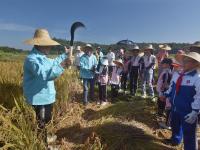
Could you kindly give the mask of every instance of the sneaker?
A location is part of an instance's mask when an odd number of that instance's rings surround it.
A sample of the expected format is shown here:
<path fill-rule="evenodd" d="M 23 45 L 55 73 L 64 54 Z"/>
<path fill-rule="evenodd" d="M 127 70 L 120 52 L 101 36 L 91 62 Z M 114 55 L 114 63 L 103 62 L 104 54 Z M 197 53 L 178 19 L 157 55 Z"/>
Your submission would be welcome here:
<path fill-rule="evenodd" d="M 108 102 L 103 102 L 102 101 L 101 106 L 104 106 L 108 104 Z"/>
<path fill-rule="evenodd" d="M 47 135 L 47 143 L 52 143 L 56 141 L 57 137 L 56 135 Z"/>
<path fill-rule="evenodd" d="M 145 98 L 146 98 L 146 94 L 144 94 L 140 97 Z"/>
<path fill-rule="evenodd" d="M 121 89 L 119 89 L 118 92 L 121 93 L 124 91 Z"/>
<path fill-rule="evenodd" d="M 97 105 L 100 105 L 100 101 L 97 101 Z"/>
<path fill-rule="evenodd" d="M 156 102 L 156 98 L 154 97 L 152 97 L 151 100 L 152 102 Z"/>

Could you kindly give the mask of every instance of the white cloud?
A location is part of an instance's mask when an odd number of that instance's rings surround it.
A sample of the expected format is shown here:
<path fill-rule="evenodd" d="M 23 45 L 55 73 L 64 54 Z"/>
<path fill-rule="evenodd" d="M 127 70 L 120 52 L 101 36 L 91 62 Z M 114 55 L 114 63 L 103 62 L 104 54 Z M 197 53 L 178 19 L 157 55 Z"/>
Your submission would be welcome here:
<path fill-rule="evenodd" d="M 12 23 L 4 23 L 0 22 L 0 30 L 9 31 L 19 31 L 28 32 L 32 32 L 36 29 L 33 27 L 29 26 L 20 24 Z"/>

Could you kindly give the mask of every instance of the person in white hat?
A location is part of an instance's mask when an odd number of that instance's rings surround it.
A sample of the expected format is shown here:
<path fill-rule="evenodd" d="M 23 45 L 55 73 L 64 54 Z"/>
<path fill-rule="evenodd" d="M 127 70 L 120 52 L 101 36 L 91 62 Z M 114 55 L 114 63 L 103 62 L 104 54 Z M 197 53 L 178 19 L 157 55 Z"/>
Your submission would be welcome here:
<path fill-rule="evenodd" d="M 196 52 L 200 54 L 200 41 L 195 41 L 197 42 L 193 42 L 195 43 L 193 44 L 189 47 L 189 51 L 192 52 Z"/>
<path fill-rule="evenodd" d="M 171 49 L 171 47 L 169 45 L 165 44 L 160 44 L 159 46 L 159 50 L 157 56 L 156 54 L 156 58 L 158 62 L 158 77 L 162 71 L 161 67 L 162 69 L 162 67 L 161 63 L 164 58 L 168 58 L 169 57 L 169 53 L 168 53 Z"/>
<path fill-rule="evenodd" d="M 90 100 L 94 100 L 94 94 L 95 78 L 95 74 L 98 62 L 97 61 L 96 57 L 93 53 L 93 49 L 91 44 L 86 44 L 86 46 L 84 46 L 83 50 L 85 53 L 80 59 L 80 76 L 83 80 L 83 96 L 84 94 L 83 104 L 86 106 L 88 103 L 88 83 L 90 86 Z"/>
<path fill-rule="evenodd" d="M 75 55 L 75 60 L 74 65 L 78 68 L 76 69 L 80 70 L 80 59 L 81 57 L 84 53 L 81 48 L 81 46 L 77 46 L 76 51 L 77 51 Z"/>
<path fill-rule="evenodd" d="M 130 94 L 133 96 L 135 96 L 137 89 L 138 85 L 138 81 L 139 73 L 143 63 L 143 57 L 139 55 L 140 49 L 138 45 L 134 45 L 130 50 L 132 54 L 131 60 L 130 61 L 131 64 L 129 65 L 131 66 L 130 69 Z"/>
<path fill-rule="evenodd" d="M 116 65 L 112 62 L 116 59 L 115 57 L 115 53 L 114 53 L 112 48 L 110 47 L 108 51 L 110 52 L 107 53 L 107 57 L 109 65 L 108 64 L 109 70 L 109 76 L 110 78 L 112 73 L 113 67 Z"/>
<path fill-rule="evenodd" d="M 57 45 L 61 45 L 59 43 L 51 39 L 47 30 L 45 29 L 36 29 L 35 33 L 33 38 L 25 41 L 25 43 L 29 45 L 33 45 L 33 49 L 31 50 L 29 54 L 26 58 L 24 64 L 23 90 L 26 100 L 29 104 L 33 106 L 34 110 L 35 110 L 39 128 L 38 132 L 44 133 L 43 138 L 47 144 L 47 133 L 45 127 L 46 123 L 50 121 L 52 117 L 51 114 L 53 105 L 56 99 L 56 93 L 54 85 L 54 80 L 62 74 L 67 66 L 71 65 L 72 62 L 70 58 L 68 58 L 68 49 L 64 48 L 66 52 L 54 59 L 47 58 L 47 56 L 52 48 Z"/>
<path fill-rule="evenodd" d="M 116 59 L 118 60 L 114 60 L 113 62 L 115 65 L 113 68 L 113 69 L 110 81 L 111 89 L 111 94 L 112 100 L 118 96 L 118 92 L 120 87 L 121 79 L 123 68 L 123 63 L 122 59 Z"/>
<path fill-rule="evenodd" d="M 154 91 L 152 83 L 153 81 L 154 69 L 156 61 L 156 57 L 152 54 L 152 52 L 154 49 L 152 45 L 150 44 L 144 47 L 144 54 L 143 59 L 144 65 L 143 72 L 142 89 L 142 97 L 146 98 L 146 84 L 148 84 L 149 88 L 149 95 L 152 97 L 154 97 Z"/>
<path fill-rule="evenodd" d="M 171 82 L 170 87 L 167 92 L 164 93 L 164 95 L 163 99 L 168 98 L 169 98 L 172 106 L 171 117 L 172 115 L 171 121 L 172 135 L 170 139 L 166 139 L 165 142 L 172 145 L 179 145 L 183 138 L 184 146 L 184 150 L 197 150 L 198 148 L 197 135 L 196 136 L 197 126 L 197 119 L 200 109 L 200 73 L 197 72 L 197 68 L 199 67 L 200 63 L 200 54 L 199 54 L 195 52 L 189 52 L 191 53 L 181 55 L 183 56 L 183 72 L 181 73 L 176 72 L 173 76 Z"/>
<path fill-rule="evenodd" d="M 107 103 L 107 92 L 108 76 L 108 59 L 106 58 L 102 58 L 100 67 L 99 68 L 98 75 L 98 79 L 99 95 L 99 101 L 97 101 L 97 104 L 100 105 L 100 104 L 102 105 L 106 105 Z"/>

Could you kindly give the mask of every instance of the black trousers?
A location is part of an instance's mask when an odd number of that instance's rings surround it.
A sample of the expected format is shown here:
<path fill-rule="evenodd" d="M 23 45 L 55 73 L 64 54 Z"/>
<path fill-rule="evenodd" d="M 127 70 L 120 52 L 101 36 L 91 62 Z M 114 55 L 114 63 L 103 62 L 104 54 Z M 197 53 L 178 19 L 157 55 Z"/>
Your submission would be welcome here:
<path fill-rule="evenodd" d="M 52 118 L 52 111 L 53 105 L 51 104 L 47 104 L 49 105 L 33 105 L 34 110 L 35 110 L 37 121 L 38 128 L 37 135 L 42 137 L 43 140 L 46 144 L 47 142 L 47 135 L 46 124 L 50 122 Z"/>
<path fill-rule="evenodd" d="M 163 114 L 165 110 L 165 103 L 166 105 L 165 101 L 161 101 L 158 97 L 157 103 L 158 109 L 158 113 L 159 115 L 163 115 Z"/>
<path fill-rule="evenodd" d="M 111 84 L 111 96 L 112 98 L 116 98 L 118 95 L 119 85 Z"/>
<path fill-rule="evenodd" d="M 115 66 L 108 66 L 108 73 L 111 78 L 112 75 L 113 67 Z"/>
<path fill-rule="evenodd" d="M 127 88 L 127 79 L 128 73 L 123 72 L 122 74 L 121 83 L 121 88 L 125 91 Z"/>
<path fill-rule="evenodd" d="M 130 76 L 130 92 L 131 94 L 135 94 L 138 86 L 138 82 L 139 72 L 139 66 L 133 66 L 131 67 Z"/>
<path fill-rule="evenodd" d="M 107 85 L 102 85 L 99 83 L 98 82 L 99 92 L 99 97 L 100 103 L 108 101 L 107 100 Z"/>

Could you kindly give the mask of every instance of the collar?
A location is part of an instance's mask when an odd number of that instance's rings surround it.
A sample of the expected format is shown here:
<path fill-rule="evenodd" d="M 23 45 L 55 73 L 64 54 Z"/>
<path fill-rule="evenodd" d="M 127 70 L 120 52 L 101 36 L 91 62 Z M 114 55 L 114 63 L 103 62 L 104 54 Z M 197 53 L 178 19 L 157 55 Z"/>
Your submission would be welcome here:
<path fill-rule="evenodd" d="M 194 76 L 197 72 L 197 70 L 195 69 L 184 73 L 184 75 Z"/>

